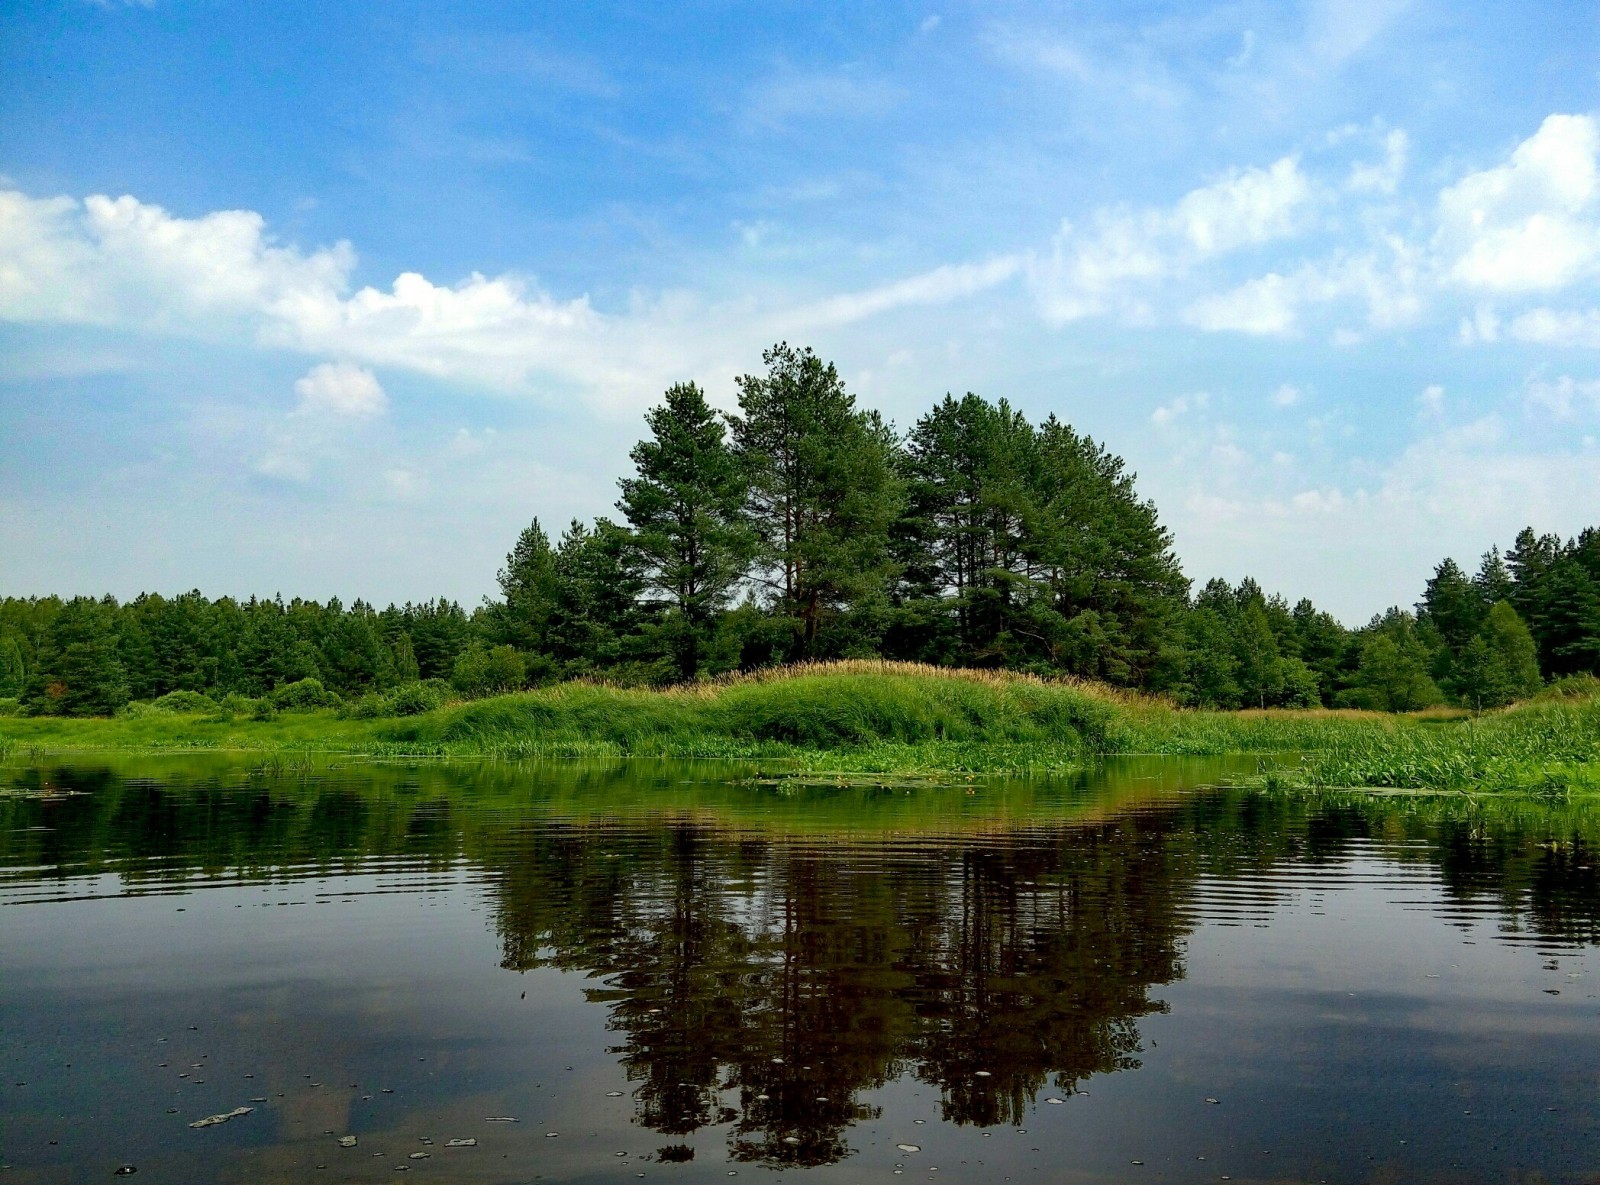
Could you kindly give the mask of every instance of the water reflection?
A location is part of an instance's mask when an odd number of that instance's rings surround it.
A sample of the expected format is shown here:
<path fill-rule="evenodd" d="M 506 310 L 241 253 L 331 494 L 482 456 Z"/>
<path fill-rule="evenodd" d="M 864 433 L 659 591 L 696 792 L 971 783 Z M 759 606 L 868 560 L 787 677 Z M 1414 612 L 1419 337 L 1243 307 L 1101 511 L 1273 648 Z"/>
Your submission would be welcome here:
<path fill-rule="evenodd" d="M 926 1084 L 948 1125 L 1021 1127 L 1044 1097 L 1070 1097 L 1090 1078 L 1138 1068 L 1145 1053 L 1140 1022 L 1168 1010 L 1161 989 L 1186 977 L 1186 940 L 1199 926 L 1262 926 L 1291 899 L 1325 910 L 1329 893 L 1378 878 L 1401 908 L 1418 908 L 1474 937 L 1560 955 L 1600 941 L 1599 811 L 1585 805 L 1339 796 L 1307 800 L 1193 786 L 1213 769 L 1133 763 L 1078 781 L 971 788 L 813 787 L 797 791 L 705 781 L 704 769 L 622 765 L 575 768 L 342 766 L 294 776 L 236 762 L 9 769 L 0 810 L 0 902 L 13 906 L 84 898 L 113 873 L 125 894 L 184 892 L 195 887 L 389 873 L 383 891 L 415 892 L 446 872 L 480 886 L 506 972 L 554 968 L 588 977 L 587 1000 L 605 1011 L 611 1057 L 633 1085 L 634 1122 L 658 1136 L 657 1163 L 690 1160 L 702 1130 L 721 1130 L 730 1161 L 817 1167 L 850 1155 L 854 1130 L 881 1117 L 877 1093 L 898 1080 Z"/>

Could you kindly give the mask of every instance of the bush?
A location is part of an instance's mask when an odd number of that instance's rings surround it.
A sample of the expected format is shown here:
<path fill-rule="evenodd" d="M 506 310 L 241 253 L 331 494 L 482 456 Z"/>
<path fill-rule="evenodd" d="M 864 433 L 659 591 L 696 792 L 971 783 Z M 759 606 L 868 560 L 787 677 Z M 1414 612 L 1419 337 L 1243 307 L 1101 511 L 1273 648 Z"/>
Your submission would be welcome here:
<path fill-rule="evenodd" d="M 198 713 L 215 711 L 219 705 L 213 699 L 201 693 L 185 690 L 177 690 L 161 696 L 150 702 L 149 706 L 156 711 L 172 713 Z"/>
<path fill-rule="evenodd" d="M 239 716 L 254 715 L 258 708 L 258 701 L 235 691 L 226 695 L 217 704 L 217 717 L 226 720 Z"/>
<path fill-rule="evenodd" d="M 22 714 L 21 700 L 16 698 L 0 698 L 0 717 L 16 717 Z"/>
<path fill-rule="evenodd" d="M 451 686 L 443 680 L 434 679 L 426 681 L 402 684 L 389 692 L 387 697 L 391 706 L 391 714 L 398 716 L 416 715 L 435 710 L 443 706 L 450 700 Z"/>
<path fill-rule="evenodd" d="M 481 696 L 514 691 L 524 686 L 527 674 L 524 658 L 508 645 L 502 645 L 489 649 L 474 641 L 462 653 L 456 662 L 450 683 L 464 696 Z"/>
<path fill-rule="evenodd" d="M 326 689 L 319 679 L 307 678 L 298 681 L 280 686 L 269 693 L 266 700 L 272 708 L 281 711 L 306 711 L 321 708 L 338 707 L 343 699 L 336 693 Z"/>
<path fill-rule="evenodd" d="M 345 704 L 340 713 L 345 718 L 364 719 L 411 716 L 433 711 L 445 705 L 451 697 L 450 685 L 441 680 L 405 683 L 386 692 L 370 692 Z"/>

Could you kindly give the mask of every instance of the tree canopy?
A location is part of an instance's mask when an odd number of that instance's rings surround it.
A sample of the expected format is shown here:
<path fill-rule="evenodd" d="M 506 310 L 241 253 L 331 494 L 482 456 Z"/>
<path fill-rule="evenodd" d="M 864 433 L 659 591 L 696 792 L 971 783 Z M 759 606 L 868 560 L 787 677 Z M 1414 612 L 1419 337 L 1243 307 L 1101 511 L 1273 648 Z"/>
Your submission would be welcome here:
<path fill-rule="evenodd" d="M 89 715 L 168 695 L 262 696 L 315 679 L 314 697 L 357 696 L 427 681 L 469 696 L 584 675 L 654 685 L 799 659 L 870 656 L 1093 678 L 1222 709 L 1326 705 L 1403 711 L 1448 702 L 1483 710 L 1529 696 L 1546 680 L 1600 673 L 1600 527 L 1566 540 L 1524 529 L 1505 553 L 1491 547 L 1472 575 L 1452 558 L 1440 561 L 1413 609 L 1393 608 L 1352 630 L 1310 602 L 1266 593 L 1253 579 L 1208 581 L 1195 592 L 1179 566 L 1170 534 L 1119 456 L 1052 415 L 1036 425 L 1005 399 L 946 395 L 903 432 L 857 402 L 835 367 L 809 350 L 780 343 L 763 354 L 764 371 L 737 378 L 737 410 L 717 411 L 694 382 L 675 383 L 647 414 L 616 504 L 623 520 L 572 521 L 554 542 L 536 516 L 518 536 L 498 573 L 499 595 L 470 610 L 443 598 L 400 606 L 146 593 L 122 605 L 110 597 L 0 599 L 0 710 Z"/>

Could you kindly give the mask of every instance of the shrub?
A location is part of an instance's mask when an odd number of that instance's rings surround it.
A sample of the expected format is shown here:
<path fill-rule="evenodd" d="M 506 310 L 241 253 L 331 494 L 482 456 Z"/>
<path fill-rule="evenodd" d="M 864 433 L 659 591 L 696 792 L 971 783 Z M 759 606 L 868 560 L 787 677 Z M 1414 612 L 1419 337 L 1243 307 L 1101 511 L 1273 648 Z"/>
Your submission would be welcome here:
<path fill-rule="evenodd" d="M 417 715 L 438 709 L 448 703 L 451 693 L 450 685 L 442 680 L 435 679 L 422 682 L 405 683 L 391 690 L 387 695 L 392 715 L 401 716 Z"/>
<path fill-rule="evenodd" d="M 450 685 L 441 680 L 404 683 L 386 692 L 370 692 L 345 704 L 340 711 L 342 717 L 355 719 L 412 716 L 432 711 L 444 706 L 451 697 Z"/>
<path fill-rule="evenodd" d="M 159 697 L 150 702 L 150 707 L 158 712 L 179 713 L 198 713 L 215 711 L 219 705 L 213 699 L 201 693 L 185 690 L 176 690 Z"/>
<path fill-rule="evenodd" d="M 452 674 L 451 682 L 457 691 L 466 696 L 481 696 L 518 690 L 524 685 L 527 673 L 524 658 L 508 645 L 485 648 L 481 643 L 473 642 L 462 653 L 456 661 Z"/>
<path fill-rule="evenodd" d="M 217 704 L 217 717 L 224 720 L 233 718 L 237 716 L 252 715 L 257 711 L 258 701 L 235 691 L 224 696 Z"/>
<path fill-rule="evenodd" d="M 0 717 L 16 717 L 22 714 L 21 700 L 16 698 L 0 698 Z"/>
<path fill-rule="evenodd" d="M 338 694 L 327 689 L 317 678 L 307 678 L 280 686 L 269 693 L 266 700 L 272 708 L 281 711 L 304 711 L 339 706 L 343 701 Z"/>

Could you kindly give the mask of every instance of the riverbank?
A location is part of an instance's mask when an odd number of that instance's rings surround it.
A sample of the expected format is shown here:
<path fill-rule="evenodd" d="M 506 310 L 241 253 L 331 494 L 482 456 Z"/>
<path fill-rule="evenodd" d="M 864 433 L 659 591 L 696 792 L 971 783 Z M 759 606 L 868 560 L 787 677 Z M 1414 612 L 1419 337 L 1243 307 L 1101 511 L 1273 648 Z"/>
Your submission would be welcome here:
<path fill-rule="evenodd" d="M 1149 754 L 1191 755 L 1260 754 L 1266 781 L 1285 786 L 1370 786 L 1441 789 L 1600 788 L 1600 699 L 1593 696 L 1536 702 L 1480 716 L 1448 711 L 1398 716 L 1353 711 L 1198 711 L 1091 683 L 1049 681 L 1018 675 L 871 662 L 847 662 L 789 669 L 667 690 L 643 690 L 577 683 L 453 705 L 401 718 L 358 719 L 327 709 L 280 713 L 270 719 L 228 718 L 216 712 L 149 712 L 110 719 L 0 718 L 0 752 L 14 759 L 72 750 L 151 752 L 198 750 L 529 758 L 634 757 L 770 761 L 792 770 L 908 774 L 1040 774 L 1075 769 L 1108 755 Z"/>

